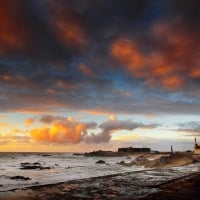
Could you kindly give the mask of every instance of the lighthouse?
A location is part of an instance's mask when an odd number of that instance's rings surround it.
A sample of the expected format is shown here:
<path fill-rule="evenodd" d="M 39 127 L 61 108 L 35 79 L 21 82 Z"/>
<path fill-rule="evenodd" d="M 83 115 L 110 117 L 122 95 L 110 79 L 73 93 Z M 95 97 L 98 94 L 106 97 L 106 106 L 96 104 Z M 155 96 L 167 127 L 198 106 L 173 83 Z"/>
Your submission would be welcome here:
<path fill-rule="evenodd" d="M 200 154 L 200 145 L 198 145 L 196 138 L 195 136 L 195 141 L 194 150 L 194 154 Z"/>

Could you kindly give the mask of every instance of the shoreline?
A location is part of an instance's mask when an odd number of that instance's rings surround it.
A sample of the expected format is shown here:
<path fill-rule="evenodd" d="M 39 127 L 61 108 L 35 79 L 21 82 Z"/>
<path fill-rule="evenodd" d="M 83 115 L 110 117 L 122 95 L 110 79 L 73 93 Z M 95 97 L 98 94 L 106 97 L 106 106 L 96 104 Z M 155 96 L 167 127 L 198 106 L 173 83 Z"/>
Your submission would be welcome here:
<path fill-rule="evenodd" d="M 176 180 L 173 181 L 160 186 L 161 191 L 157 193 L 153 194 L 151 194 L 147 197 L 140 199 L 143 200 L 175 200 L 173 199 L 180 200 L 189 200 L 187 199 L 194 200 L 199 200 L 200 194 L 200 172 L 198 172 L 194 174 L 191 174 L 191 176 L 186 177 Z"/>
<path fill-rule="evenodd" d="M 174 168 L 169 167 L 165 168 L 161 168 L 141 170 L 133 172 L 120 173 L 109 175 L 76 180 L 52 184 L 34 186 L 22 189 L 17 189 L 5 192 L 0 192 L 0 200 L 33 200 L 42 199 L 46 200 L 83 199 L 121 199 L 141 199 L 148 200 L 158 199 L 164 195 L 165 196 L 166 191 L 170 189 L 170 187 L 174 186 L 173 184 L 177 185 L 177 182 L 183 182 L 188 180 L 188 179 L 192 180 L 196 177 L 200 177 L 199 172 L 192 172 L 186 175 L 177 177 L 172 179 L 164 180 L 161 179 L 155 183 L 148 179 L 148 174 L 155 174 L 152 176 L 161 176 L 166 173 L 172 173 L 173 169 Z M 140 177 L 144 177 L 144 181 L 140 181 Z"/>

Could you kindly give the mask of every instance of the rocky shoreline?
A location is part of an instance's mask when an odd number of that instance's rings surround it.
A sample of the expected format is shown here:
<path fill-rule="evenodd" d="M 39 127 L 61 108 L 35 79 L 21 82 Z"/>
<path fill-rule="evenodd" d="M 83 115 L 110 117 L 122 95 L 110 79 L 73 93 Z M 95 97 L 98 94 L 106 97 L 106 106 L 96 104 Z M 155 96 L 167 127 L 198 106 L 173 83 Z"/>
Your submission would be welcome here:
<path fill-rule="evenodd" d="M 118 164 L 125 166 L 130 166 L 130 167 L 135 165 L 138 166 L 143 166 L 146 168 L 155 168 L 168 167 L 177 166 L 186 165 L 194 163 L 200 162 L 200 156 L 195 155 L 191 153 L 172 153 L 168 155 L 162 155 L 159 157 L 155 159 L 149 159 L 149 158 L 148 154 L 143 154 L 137 157 L 136 158 L 136 159 L 129 162 L 128 163 L 124 161 L 119 162 Z"/>
<path fill-rule="evenodd" d="M 189 195 L 194 199 L 197 200 L 196 195 L 200 189 L 200 174 L 199 170 L 200 164 L 199 165 L 200 157 L 195 155 L 186 153 L 175 153 L 167 155 L 156 155 L 152 160 L 152 156 L 148 154 L 138 154 L 136 158 L 132 160 L 133 157 L 126 157 L 126 159 L 118 163 L 123 167 L 144 166 L 144 170 L 128 172 L 83 179 L 75 180 L 56 184 L 32 186 L 32 187 L 5 192 L 0 192 L 0 200 L 39 200 L 37 199 L 46 200 L 76 200 L 80 199 L 84 200 L 91 199 L 101 200 L 102 199 L 106 200 L 110 199 L 117 200 L 124 199 L 122 200 L 142 199 L 146 200 L 167 199 L 175 199 L 172 197 L 176 197 L 176 200 L 183 199 Z M 33 163 L 27 163 L 21 163 L 21 170 L 36 170 L 51 169 L 50 167 L 44 166 L 37 162 Z M 25 181 L 29 180 L 29 177 L 17 176 L 10 177 L 10 179 Z M 108 164 L 103 160 L 98 160 L 95 164 L 106 165 Z"/>
<path fill-rule="evenodd" d="M 148 197 L 144 198 L 141 199 L 143 200 L 175 200 L 173 199 L 180 200 L 189 200 L 187 199 L 194 200 L 199 200 L 200 198 L 200 173 L 196 173 L 186 177 L 182 178 L 160 186 L 161 191 L 155 194 L 149 195 Z"/>
<path fill-rule="evenodd" d="M 187 191 L 187 188 L 190 187 L 190 192 L 194 192 L 197 190 L 192 191 L 192 186 L 184 183 L 192 183 L 196 184 L 199 190 L 200 176 L 198 172 L 192 172 L 188 171 L 187 173 L 183 172 L 184 167 L 179 169 L 170 167 L 166 168 L 151 169 L 134 172 L 130 172 L 124 173 L 91 178 L 71 181 L 64 183 L 54 184 L 42 186 L 37 186 L 29 188 L 0 193 L 0 200 L 39 200 L 37 199 L 46 200 L 77 200 L 79 199 L 84 200 L 91 199 L 102 200 L 102 199 L 106 200 L 110 199 L 115 200 L 119 200 L 121 199 L 126 200 L 143 199 L 145 200 L 164 199 L 160 197 L 164 197 L 167 192 L 171 191 L 170 195 L 173 196 L 173 192 L 175 192 L 177 187 L 181 190 Z M 185 185 L 186 189 L 181 187 L 180 184 Z M 180 200 L 177 197 L 176 200 Z"/>

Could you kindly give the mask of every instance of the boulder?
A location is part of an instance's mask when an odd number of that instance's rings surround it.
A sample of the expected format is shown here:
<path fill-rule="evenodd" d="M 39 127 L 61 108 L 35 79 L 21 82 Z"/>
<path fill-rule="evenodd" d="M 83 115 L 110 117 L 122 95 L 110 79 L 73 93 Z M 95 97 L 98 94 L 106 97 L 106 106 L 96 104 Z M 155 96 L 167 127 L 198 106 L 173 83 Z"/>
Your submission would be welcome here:
<path fill-rule="evenodd" d="M 28 177 L 20 176 L 13 176 L 9 178 L 12 180 L 32 180 Z"/>
<path fill-rule="evenodd" d="M 95 163 L 98 164 L 105 164 L 105 161 L 101 160 L 99 160 Z"/>
<path fill-rule="evenodd" d="M 51 169 L 51 167 L 45 167 L 41 165 L 42 164 L 38 162 L 32 163 L 24 162 L 26 163 L 20 163 L 21 167 L 20 169 L 25 170 L 39 169 L 42 170 L 47 169 Z"/>

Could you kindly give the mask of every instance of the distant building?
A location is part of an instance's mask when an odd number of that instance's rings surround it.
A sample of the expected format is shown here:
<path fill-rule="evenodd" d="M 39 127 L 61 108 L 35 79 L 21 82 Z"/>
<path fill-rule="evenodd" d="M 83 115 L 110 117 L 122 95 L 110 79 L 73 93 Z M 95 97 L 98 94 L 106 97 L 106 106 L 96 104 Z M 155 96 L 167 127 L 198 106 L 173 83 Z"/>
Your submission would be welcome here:
<path fill-rule="evenodd" d="M 173 154 L 173 146 L 171 144 L 171 154 Z"/>
<path fill-rule="evenodd" d="M 146 152 L 151 152 L 151 149 L 149 148 L 137 148 L 130 147 L 126 148 L 118 148 L 118 152 L 121 153 L 131 153 Z"/>
<path fill-rule="evenodd" d="M 200 154 L 200 145 L 197 144 L 196 137 L 195 138 L 194 152 L 196 154 Z"/>

